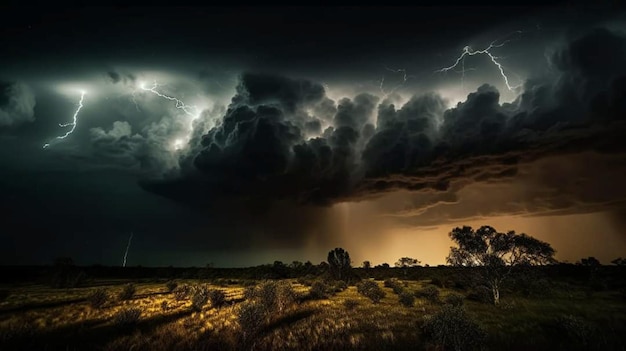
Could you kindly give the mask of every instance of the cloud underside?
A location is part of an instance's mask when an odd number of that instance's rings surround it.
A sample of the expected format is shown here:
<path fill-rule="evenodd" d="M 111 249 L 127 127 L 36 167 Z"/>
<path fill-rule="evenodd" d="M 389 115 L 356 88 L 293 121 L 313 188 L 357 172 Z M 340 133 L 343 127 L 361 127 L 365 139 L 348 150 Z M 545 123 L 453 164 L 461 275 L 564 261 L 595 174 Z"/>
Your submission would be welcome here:
<path fill-rule="evenodd" d="M 500 103 L 498 89 L 484 84 L 453 108 L 448 108 L 443 98 L 434 93 L 415 96 L 402 106 L 396 106 L 392 98 L 383 99 L 369 94 L 334 101 L 327 97 L 323 85 L 311 81 L 248 73 L 242 75 L 235 95 L 218 124 L 196 139 L 191 152 L 181 158 L 181 173 L 174 178 L 141 182 L 143 189 L 195 206 L 218 207 L 222 201 L 260 203 L 286 201 L 301 204 L 325 205 L 380 197 L 393 192 L 408 191 L 426 201 L 416 201 L 409 210 L 398 210 L 395 215 L 418 218 L 435 210 L 450 209 L 467 190 L 508 185 L 512 191 L 521 186 L 530 196 L 520 196 L 497 209 L 481 203 L 484 213 L 504 212 L 518 214 L 567 213 L 623 205 L 626 195 L 623 186 L 626 121 L 626 38 L 605 29 L 597 29 L 562 46 L 549 60 L 555 77 L 529 78 L 519 96 L 513 103 Z M 458 211 L 447 216 L 472 216 Z"/>

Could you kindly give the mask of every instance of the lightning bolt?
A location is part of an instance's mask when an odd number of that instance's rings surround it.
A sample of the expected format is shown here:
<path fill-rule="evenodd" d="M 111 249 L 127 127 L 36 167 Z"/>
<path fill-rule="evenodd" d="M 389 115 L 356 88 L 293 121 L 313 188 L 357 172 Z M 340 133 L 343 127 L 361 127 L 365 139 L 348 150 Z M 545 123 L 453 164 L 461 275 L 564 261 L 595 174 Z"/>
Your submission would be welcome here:
<path fill-rule="evenodd" d="M 489 57 L 492 62 L 498 69 L 507 87 L 510 91 L 514 91 L 523 84 L 519 84 L 514 86 L 510 84 L 509 78 L 505 72 L 502 64 L 498 61 L 501 57 L 494 56 L 490 50 L 502 47 L 512 40 L 507 39 L 497 45 L 498 40 L 494 40 L 488 47 L 482 50 L 472 50 L 469 46 L 465 46 L 460 56 L 458 57 L 453 65 L 436 70 L 435 73 L 444 73 L 453 69 L 460 65 L 461 65 L 462 82 L 464 81 L 465 75 L 465 65 L 464 61 L 467 56 L 472 56 L 481 54 Z M 521 34 L 523 31 L 515 31 L 506 37 L 510 36 L 513 34 Z"/>
<path fill-rule="evenodd" d="M 83 101 L 86 94 L 86 92 L 85 91 L 81 91 L 81 95 L 78 106 L 73 116 L 73 121 L 70 123 L 63 124 L 59 124 L 60 127 L 66 127 L 71 126 L 71 129 L 67 131 L 64 135 L 60 136 L 57 136 L 56 139 L 64 139 L 71 134 L 72 134 L 76 127 L 77 123 L 77 118 L 79 113 L 83 106 Z M 44 149 L 49 147 L 51 143 L 47 143 L 43 145 Z"/>
<path fill-rule="evenodd" d="M 405 85 L 407 81 L 412 78 L 416 78 L 416 76 L 407 74 L 407 70 L 403 68 L 398 69 L 394 69 L 384 66 L 386 70 L 396 74 L 402 74 L 402 82 L 398 84 L 389 91 L 385 91 L 384 87 L 385 79 L 385 75 L 382 76 L 379 85 L 379 89 L 384 96 L 386 97 Z"/>
<path fill-rule="evenodd" d="M 163 94 L 156 90 L 159 86 L 155 80 L 152 86 L 148 88 L 142 83 L 140 86 L 140 89 L 150 92 L 160 97 L 171 101 L 175 101 L 175 107 L 182 110 L 188 115 L 195 119 L 199 114 L 198 108 L 195 106 L 188 106 L 182 101 L 174 97 Z"/>
<path fill-rule="evenodd" d="M 128 242 L 125 252 L 123 260 L 123 267 L 125 267 L 127 262 L 127 257 L 133 235 L 132 231 L 131 233 Z"/>

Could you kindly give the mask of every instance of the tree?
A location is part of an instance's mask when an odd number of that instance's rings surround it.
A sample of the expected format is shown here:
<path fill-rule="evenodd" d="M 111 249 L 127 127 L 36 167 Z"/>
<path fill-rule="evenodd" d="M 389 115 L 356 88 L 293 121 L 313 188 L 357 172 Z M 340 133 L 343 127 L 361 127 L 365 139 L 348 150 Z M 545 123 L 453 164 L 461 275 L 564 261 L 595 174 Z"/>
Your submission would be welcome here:
<path fill-rule="evenodd" d="M 578 264 L 583 266 L 592 267 L 597 267 L 601 265 L 599 260 L 592 256 L 591 256 L 587 258 L 582 258 Z"/>
<path fill-rule="evenodd" d="M 619 266 L 626 266 L 626 258 L 622 258 L 620 257 L 611 261 L 612 264 Z"/>
<path fill-rule="evenodd" d="M 408 257 L 401 257 L 395 264 L 396 267 L 400 268 L 413 267 L 419 265 L 421 262 L 416 259 L 415 259 Z"/>
<path fill-rule="evenodd" d="M 555 250 L 547 243 L 534 238 L 525 234 L 517 234 L 513 231 L 503 233 L 497 232 L 492 226 L 483 226 L 475 231 L 470 226 L 456 227 L 449 233 L 450 237 L 459 247 L 451 247 L 447 262 L 453 266 L 477 267 L 481 280 L 490 287 L 493 297 L 493 304 L 499 304 L 501 286 L 510 274 L 513 267 L 525 265 L 541 265 L 554 263 Z"/>
<path fill-rule="evenodd" d="M 366 260 L 367 261 L 363 261 L 362 266 L 365 269 L 370 269 L 371 267 L 371 262 Z"/>
<path fill-rule="evenodd" d="M 328 252 L 328 262 L 331 273 L 335 279 L 340 280 L 347 280 L 349 277 L 351 269 L 351 262 L 350 258 L 349 253 L 342 248 L 336 248 Z"/>

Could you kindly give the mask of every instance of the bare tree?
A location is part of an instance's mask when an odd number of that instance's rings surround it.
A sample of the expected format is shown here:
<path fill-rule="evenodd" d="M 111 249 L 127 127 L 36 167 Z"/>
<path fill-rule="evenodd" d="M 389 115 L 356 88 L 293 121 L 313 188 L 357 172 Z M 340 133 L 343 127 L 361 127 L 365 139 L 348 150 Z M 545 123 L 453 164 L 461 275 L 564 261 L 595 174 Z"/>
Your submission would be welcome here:
<path fill-rule="evenodd" d="M 540 265 L 554 263 L 555 250 L 547 243 L 524 234 L 517 234 L 513 231 L 503 233 L 497 232 L 492 226 L 483 226 L 475 231 L 470 226 L 456 227 L 448 234 L 459 247 L 451 247 L 450 253 L 447 259 L 448 263 L 455 266 L 476 267 L 482 280 L 490 287 L 493 295 L 493 303 L 497 305 L 500 299 L 500 291 L 502 284 L 510 274 L 514 266 L 527 265 Z"/>

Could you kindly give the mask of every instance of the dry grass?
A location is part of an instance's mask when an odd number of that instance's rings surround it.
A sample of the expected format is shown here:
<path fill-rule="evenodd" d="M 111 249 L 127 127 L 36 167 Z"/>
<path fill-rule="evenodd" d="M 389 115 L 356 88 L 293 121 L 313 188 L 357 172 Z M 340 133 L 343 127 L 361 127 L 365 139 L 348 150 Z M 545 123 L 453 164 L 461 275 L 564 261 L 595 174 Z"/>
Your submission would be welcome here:
<path fill-rule="evenodd" d="M 214 309 L 209 302 L 199 311 L 192 310 L 190 300 L 177 301 L 164 284 L 135 284 L 137 290 L 133 298 L 121 302 L 115 298 L 123 288 L 122 281 L 113 285 L 62 290 L 33 286 L 27 286 L 13 289 L 8 299 L 0 304 L 0 350 L 35 349 L 173 350 L 241 349 L 243 332 L 238 324 L 236 311 L 244 297 L 245 288 L 241 286 L 206 286 L 224 291 L 226 295 L 226 305 Z M 424 349 L 429 346 L 421 331 L 423 318 L 440 310 L 442 304 L 418 297 L 412 307 L 403 306 L 390 288 L 383 288 L 387 295 L 377 304 L 357 292 L 355 286 L 347 289 L 323 300 L 303 300 L 273 315 L 262 327 L 253 342 L 245 344 L 247 349 L 262 350 L 329 350 L 362 349 L 376 350 L 391 349 Z M 539 345 L 550 336 L 541 329 L 556 316 L 564 314 L 576 315 L 602 325 L 612 325 L 617 332 L 626 330 L 626 304 L 613 294 L 605 293 L 591 299 L 573 294 L 538 300 L 519 298 L 504 298 L 502 308 L 465 300 L 467 312 L 489 333 L 491 344 L 502 345 L 524 342 L 528 345 Z M 141 315 L 137 324 L 126 328 L 116 326 L 114 317 L 119 311 L 140 308 Z M 84 299 L 98 288 L 106 289 L 110 297 L 101 309 L 95 309 Z M 404 288 L 413 293 L 429 285 L 427 281 L 412 281 Z M 308 293 L 309 288 L 290 280 L 295 291 L 303 297 Z M 447 289 L 440 289 L 442 300 L 454 291 Z M 197 281 L 181 281 L 177 284 L 207 284 Z"/>

